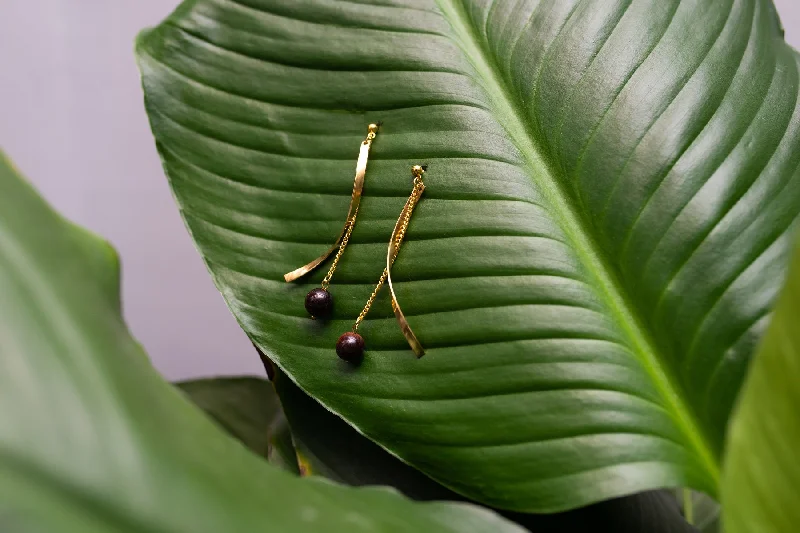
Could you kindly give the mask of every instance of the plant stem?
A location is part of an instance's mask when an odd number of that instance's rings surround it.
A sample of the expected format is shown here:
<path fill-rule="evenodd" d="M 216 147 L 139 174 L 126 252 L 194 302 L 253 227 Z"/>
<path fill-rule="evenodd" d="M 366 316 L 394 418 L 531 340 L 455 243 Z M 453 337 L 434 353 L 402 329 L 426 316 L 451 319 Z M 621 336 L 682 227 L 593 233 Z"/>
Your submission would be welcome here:
<path fill-rule="evenodd" d="M 692 490 L 688 488 L 682 488 L 683 502 L 683 513 L 686 520 L 690 525 L 694 525 L 693 507 L 692 494 Z"/>

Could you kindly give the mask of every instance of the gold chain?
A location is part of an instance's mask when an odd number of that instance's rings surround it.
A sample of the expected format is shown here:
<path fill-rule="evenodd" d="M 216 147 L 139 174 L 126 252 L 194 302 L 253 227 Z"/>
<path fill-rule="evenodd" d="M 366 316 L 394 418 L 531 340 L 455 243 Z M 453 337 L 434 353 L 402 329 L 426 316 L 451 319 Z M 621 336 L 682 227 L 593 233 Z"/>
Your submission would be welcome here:
<path fill-rule="evenodd" d="M 351 218 L 347 222 L 344 236 L 330 268 L 327 274 L 321 284 L 322 289 L 327 290 L 331 279 L 336 269 L 341 256 L 342 256 L 343 252 L 349 241 L 349 239 L 355 224 L 356 217 L 358 213 L 358 209 L 357 207 Z"/>
<path fill-rule="evenodd" d="M 415 206 L 418 201 L 422 191 L 423 185 L 420 177 L 415 177 L 413 190 L 406 203 L 405 216 L 397 235 L 395 242 L 395 258 L 391 259 L 394 261 L 404 238 L 407 228 L 409 224 L 411 215 Z"/>
<path fill-rule="evenodd" d="M 392 264 L 396 258 L 410 222 L 410 218 L 414 208 L 421 196 L 424 187 L 421 176 L 415 174 L 414 187 L 404 207 L 404 216 L 400 227 L 395 239 L 395 250 L 392 259 Z M 377 296 L 385 282 L 388 275 L 388 271 L 385 267 L 380 278 L 366 304 L 353 325 L 352 331 L 356 332 L 367 315 Z"/>
<path fill-rule="evenodd" d="M 380 278 L 367 303 L 357 318 L 353 326 L 352 331 L 355 332 L 357 331 L 359 326 L 369 311 L 375 299 L 380 291 L 382 287 L 385 282 L 387 275 L 387 270 L 384 268 Z"/>

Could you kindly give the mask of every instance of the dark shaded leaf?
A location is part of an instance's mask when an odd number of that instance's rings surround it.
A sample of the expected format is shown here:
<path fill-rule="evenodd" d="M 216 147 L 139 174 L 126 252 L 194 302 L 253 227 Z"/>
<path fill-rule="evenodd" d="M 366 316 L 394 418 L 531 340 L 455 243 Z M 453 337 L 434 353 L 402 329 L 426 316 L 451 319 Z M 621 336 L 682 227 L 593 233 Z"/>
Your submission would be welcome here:
<path fill-rule="evenodd" d="M 270 428 L 282 414 L 280 402 L 270 382 L 254 377 L 244 377 L 226 378 L 211 378 L 179 382 L 174 384 L 188 395 L 189 399 L 230 433 L 257 454 L 266 457 L 268 453 Z"/>

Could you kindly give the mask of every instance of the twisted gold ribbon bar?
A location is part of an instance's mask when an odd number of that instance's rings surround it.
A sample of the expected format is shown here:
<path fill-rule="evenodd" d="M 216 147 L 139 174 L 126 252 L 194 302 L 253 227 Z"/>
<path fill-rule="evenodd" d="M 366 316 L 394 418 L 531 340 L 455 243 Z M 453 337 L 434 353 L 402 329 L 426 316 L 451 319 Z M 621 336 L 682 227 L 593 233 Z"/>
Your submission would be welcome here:
<path fill-rule="evenodd" d="M 424 171 L 423 167 L 415 166 L 413 170 L 414 174 L 414 188 L 400 215 L 392 233 L 387 253 L 386 277 L 391 297 L 392 307 L 396 318 L 404 336 L 418 358 L 422 357 L 425 353 L 424 349 L 411 328 L 398 303 L 391 279 L 391 268 L 397 256 L 408 226 L 411 215 L 425 188 L 421 176 Z"/>
<path fill-rule="evenodd" d="M 284 275 L 285 282 L 291 282 L 309 273 L 315 269 L 336 251 L 340 246 L 345 235 L 354 222 L 360 203 L 364 182 L 366 169 L 370 148 L 378 130 L 379 124 L 370 124 L 368 130 L 368 135 L 361 145 L 356 167 L 356 171 L 353 190 L 350 204 L 344 228 L 343 228 L 336 241 L 330 249 L 318 258 L 303 266 Z"/>

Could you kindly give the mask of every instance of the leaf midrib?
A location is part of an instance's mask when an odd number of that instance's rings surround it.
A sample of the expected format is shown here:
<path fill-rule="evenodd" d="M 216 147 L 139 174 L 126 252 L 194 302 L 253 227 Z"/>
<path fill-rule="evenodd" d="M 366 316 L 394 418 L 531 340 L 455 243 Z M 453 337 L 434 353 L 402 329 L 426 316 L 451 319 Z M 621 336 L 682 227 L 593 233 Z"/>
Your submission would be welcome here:
<path fill-rule="evenodd" d="M 635 309 L 597 242 L 592 239 L 589 227 L 571 201 L 571 195 L 556 177 L 556 172 L 541 148 L 537 145 L 533 127 L 520 117 L 526 116 L 521 105 L 508 88 L 491 55 L 485 49 L 460 0 L 436 0 L 465 56 L 482 80 L 484 89 L 491 103 L 495 115 L 521 153 L 531 175 L 551 206 L 550 211 L 570 241 L 579 259 L 595 282 L 594 286 L 631 344 L 632 352 L 636 354 L 674 416 L 677 423 L 712 478 L 715 490 L 719 483 L 719 460 L 693 410 L 685 401 L 681 387 L 644 324 L 636 316 Z"/>

